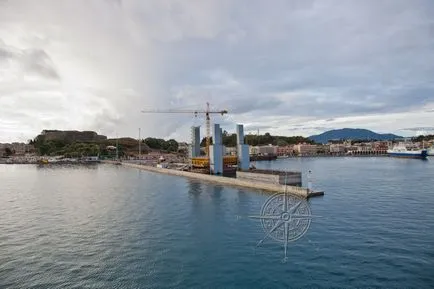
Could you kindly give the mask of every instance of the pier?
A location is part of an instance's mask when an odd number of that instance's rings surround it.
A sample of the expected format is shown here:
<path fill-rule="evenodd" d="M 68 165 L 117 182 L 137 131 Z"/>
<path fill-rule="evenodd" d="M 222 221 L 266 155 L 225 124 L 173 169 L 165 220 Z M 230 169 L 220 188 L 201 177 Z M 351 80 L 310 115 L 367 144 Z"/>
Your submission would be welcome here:
<path fill-rule="evenodd" d="M 220 176 L 203 174 L 171 169 L 162 168 L 144 165 L 125 162 L 119 162 L 106 160 L 102 163 L 113 164 L 120 164 L 127 167 L 135 168 L 152 172 L 184 177 L 201 181 L 237 187 L 242 187 L 251 189 L 277 193 L 281 192 L 281 193 L 285 192 L 305 198 L 307 198 L 324 195 L 324 192 L 320 192 L 312 191 L 307 188 L 291 185 L 285 185 L 278 183 L 269 183 L 258 181 L 245 180 L 241 179 Z"/>

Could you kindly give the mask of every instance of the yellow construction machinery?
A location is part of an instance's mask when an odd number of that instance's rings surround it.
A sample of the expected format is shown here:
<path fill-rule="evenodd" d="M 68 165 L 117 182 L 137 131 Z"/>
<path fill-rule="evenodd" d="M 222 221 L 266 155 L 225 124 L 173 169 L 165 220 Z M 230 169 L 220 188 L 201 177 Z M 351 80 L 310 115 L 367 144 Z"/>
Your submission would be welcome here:
<path fill-rule="evenodd" d="M 197 158 L 192 158 L 191 162 L 193 167 L 198 168 L 209 168 L 210 165 L 209 158 L 199 157 L 195 157 Z M 238 161 L 238 160 L 237 156 L 224 156 L 223 159 L 223 166 L 226 167 L 230 166 L 237 165 Z"/>

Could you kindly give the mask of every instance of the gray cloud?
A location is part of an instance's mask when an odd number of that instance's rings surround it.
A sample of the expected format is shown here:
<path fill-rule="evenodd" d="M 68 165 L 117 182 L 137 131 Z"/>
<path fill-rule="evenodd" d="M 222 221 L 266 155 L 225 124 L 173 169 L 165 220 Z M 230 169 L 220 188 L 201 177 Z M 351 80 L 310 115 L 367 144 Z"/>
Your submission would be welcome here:
<path fill-rule="evenodd" d="M 24 75 L 28 75 L 30 74 L 39 76 L 45 78 L 57 80 L 60 79 L 59 75 L 54 66 L 54 63 L 45 51 L 41 49 L 21 49 L 14 47 L 8 46 L 5 42 L 0 39 L 0 61 L 12 61 L 20 68 L 20 72 Z"/>
<path fill-rule="evenodd" d="M 6 60 L 12 58 L 13 58 L 14 54 L 4 48 L 0 47 L 0 60 Z"/>
<path fill-rule="evenodd" d="M 325 131 L 330 130 L 335 128 L 327 127 L 303 127 L 301 128 L 292 128 L 288 129 L 288 131 L 292 131 L 307 130 L 312 130 Z"/>
<path fill-rule="evenodd" d="M 181 115 L 151 115 L 139 114 L 142 108 L 203 108 L 208 100 L 215 109 L 229 109 L 229 116 L 215 119 L 228 126 L 241 121 L 253 127 L 260 127 L 278 132 L 308 135 L 317 130 L 351 121 L 353 126 L 362 127 L 375 124 L 393 132 L 404 126 L 419 127 L 434 120 L 430 113 L 434 104 L 434 22 L 431 16 L 434 12 L 434 5 L 429 0 L 361 1 L 294 1 L 277 0 L 271 4 L 258 0 L 224 1 L 210 0 L 192 3 L 183 1 L 96 0 L 91 2 L 81 0 L 65 2 L 46 0 L 39 2 L 18 0 L 4 3 L 0 12 L 0 58 L 3 64 L 0 73 L 0 105 L 27 93 L 38 92 L 38 97 L 50 101 L 54 95 L 58 100 L 47 116 L 42 115 L 35 120 L 35 125 L 58 124 L 61 128 L 93 129 L 110 134 L 121 131 L 123 135 L 134 135 L 140 125 L 144 135 L 167 136 L 183 129 L 179 134 L 188 136 L 186 129 L 192 122 L 192 117 Z M 0 117 L 0 124 L 11 119 L 24 126 L 25 118 L 10 114 L 7 119 Z M 21 74 L 39 77 L 37 81 L 24 79 Z M 32 107 L 25 105 L 23 113 L 32 113 Z M 388 120 L 399 116 L 400 122 Z"/>
<path fill-rule="evenodd" d="M 55 68 L 51 59 L 44 50 L 36 49 L 32 49 L 28 50 L 25 50 L 22 56 L 25 70 L 40 75 L 47 78 L 54 79 L 60 79 L 59 75 Z"/>
<path fill-rule="evenodd" d="M 404 128 L 401 130 L 414 131 L 434 131 L 434 127 L 414 127 L 410 128 Z"/>

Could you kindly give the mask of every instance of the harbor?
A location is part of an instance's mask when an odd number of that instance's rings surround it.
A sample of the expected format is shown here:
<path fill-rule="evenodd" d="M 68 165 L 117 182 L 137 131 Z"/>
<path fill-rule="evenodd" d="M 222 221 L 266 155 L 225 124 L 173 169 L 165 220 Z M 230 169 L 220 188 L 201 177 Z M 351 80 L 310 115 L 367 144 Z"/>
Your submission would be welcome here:
<path fill-rule="evenodd" d="M 241 123 L 236 125 L 236 155 L 224 155 L 224 147 L 222 143 L 223 134 L 219 124 L 213 124 L 212 137 L 213 143 L 210 142 L 210 135 L 206 135 L 206 156 L 200 156 L 200 127 L 195 126 L 191 127 L 191 144 L 189 148 L 189 163 L 185 164 L 177 169 L 171 169 L 165 159 L 162 157 L 156 167 L 129 162 L 107 161 L 108 163 L 119 164 L 140 169 L 156 172 L 192 178 L 199 180 L 217 183 L 225 185 L 246 187 L 247 188 L 263 190 L 270 192 L 285 192 L 305 198 L 324 195 L 324 191 L 314 191 L 310 188 L 303 188 L 301 172 L 297 172 L 264 170 L 257 170 L 250 160 L 249 151 L 249 145 L 245 145 L 244 132 L 244 127 Z M 210 131 L 210 122 L 207 122 L 207 131 Z M 204 112 L 208 115 L 210 111 Z M 220 113 L 227 113 L 223 111 Z"/>

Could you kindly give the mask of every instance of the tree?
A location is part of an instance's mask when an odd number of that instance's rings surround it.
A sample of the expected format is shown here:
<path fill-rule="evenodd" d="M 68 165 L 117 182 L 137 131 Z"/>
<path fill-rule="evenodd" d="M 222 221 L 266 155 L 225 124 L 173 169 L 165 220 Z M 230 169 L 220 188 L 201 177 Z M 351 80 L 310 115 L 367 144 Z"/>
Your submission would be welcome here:
<path fill-rule="evenodd" d="M 145 144 L 150 148 L 154 149 L 163 150 L 171 152 L 177 152 L 178 150 L 178 143 L 177 141 L 173 139 L 168 139 L 170 140 L 166 141 L 163 139 L 147 137 L 144 141 Z"/>
<path fill-rule="evenodd" d="M 277 146 L 286 146 L 289 144 L 282 138 L 278 138 L 277 141 Z"/>
<path fill-rule="evenodd" d="M 426 141 L 434 139 L 434 135 L 420 135 L 416 137 L 414 137 L 413 136 L 412 141 L 417 142 Z"/>
<path fill-rule="evenodd" d="M 226 134 L 227 135 L 223 134 L 222 139 L 222 143 L 224 146 L 231 147 L 235 147 L 237 144 L 237 135 L 235 133 L 230 135 L 226 133 Z"/>
<path fill-rule="evenodd" d="M 4 155 L 8 157 L 9 156 L 13 154 L 13 151 L 8 147 L 6 147 L 5 150 Z"/>
<path fill-rule="evenodd" d="M 263 137 L 263 142 L 264 140 L 265 144 L 272 144 L 274 140 L 272 136 L 271 137 L 270 133 L 267 132 Z"/>
<path fill-rule="evenodd" d="M 177 141 L 173 139 L 169 139 L 166 143 L 167 149 L 169 152 L 177 152 L 178 150 L 178 143 Z"/>
<path fill-rule="evenodd" d="M 205 137 L 203 138 L 202 139 L 200 145 L 201 147 L 205 147 L 206 145 L 206 137 Z M 213 143 L 213 139 L 214 138 L 210 137 L 210 145 L 214 144 Z"/>

